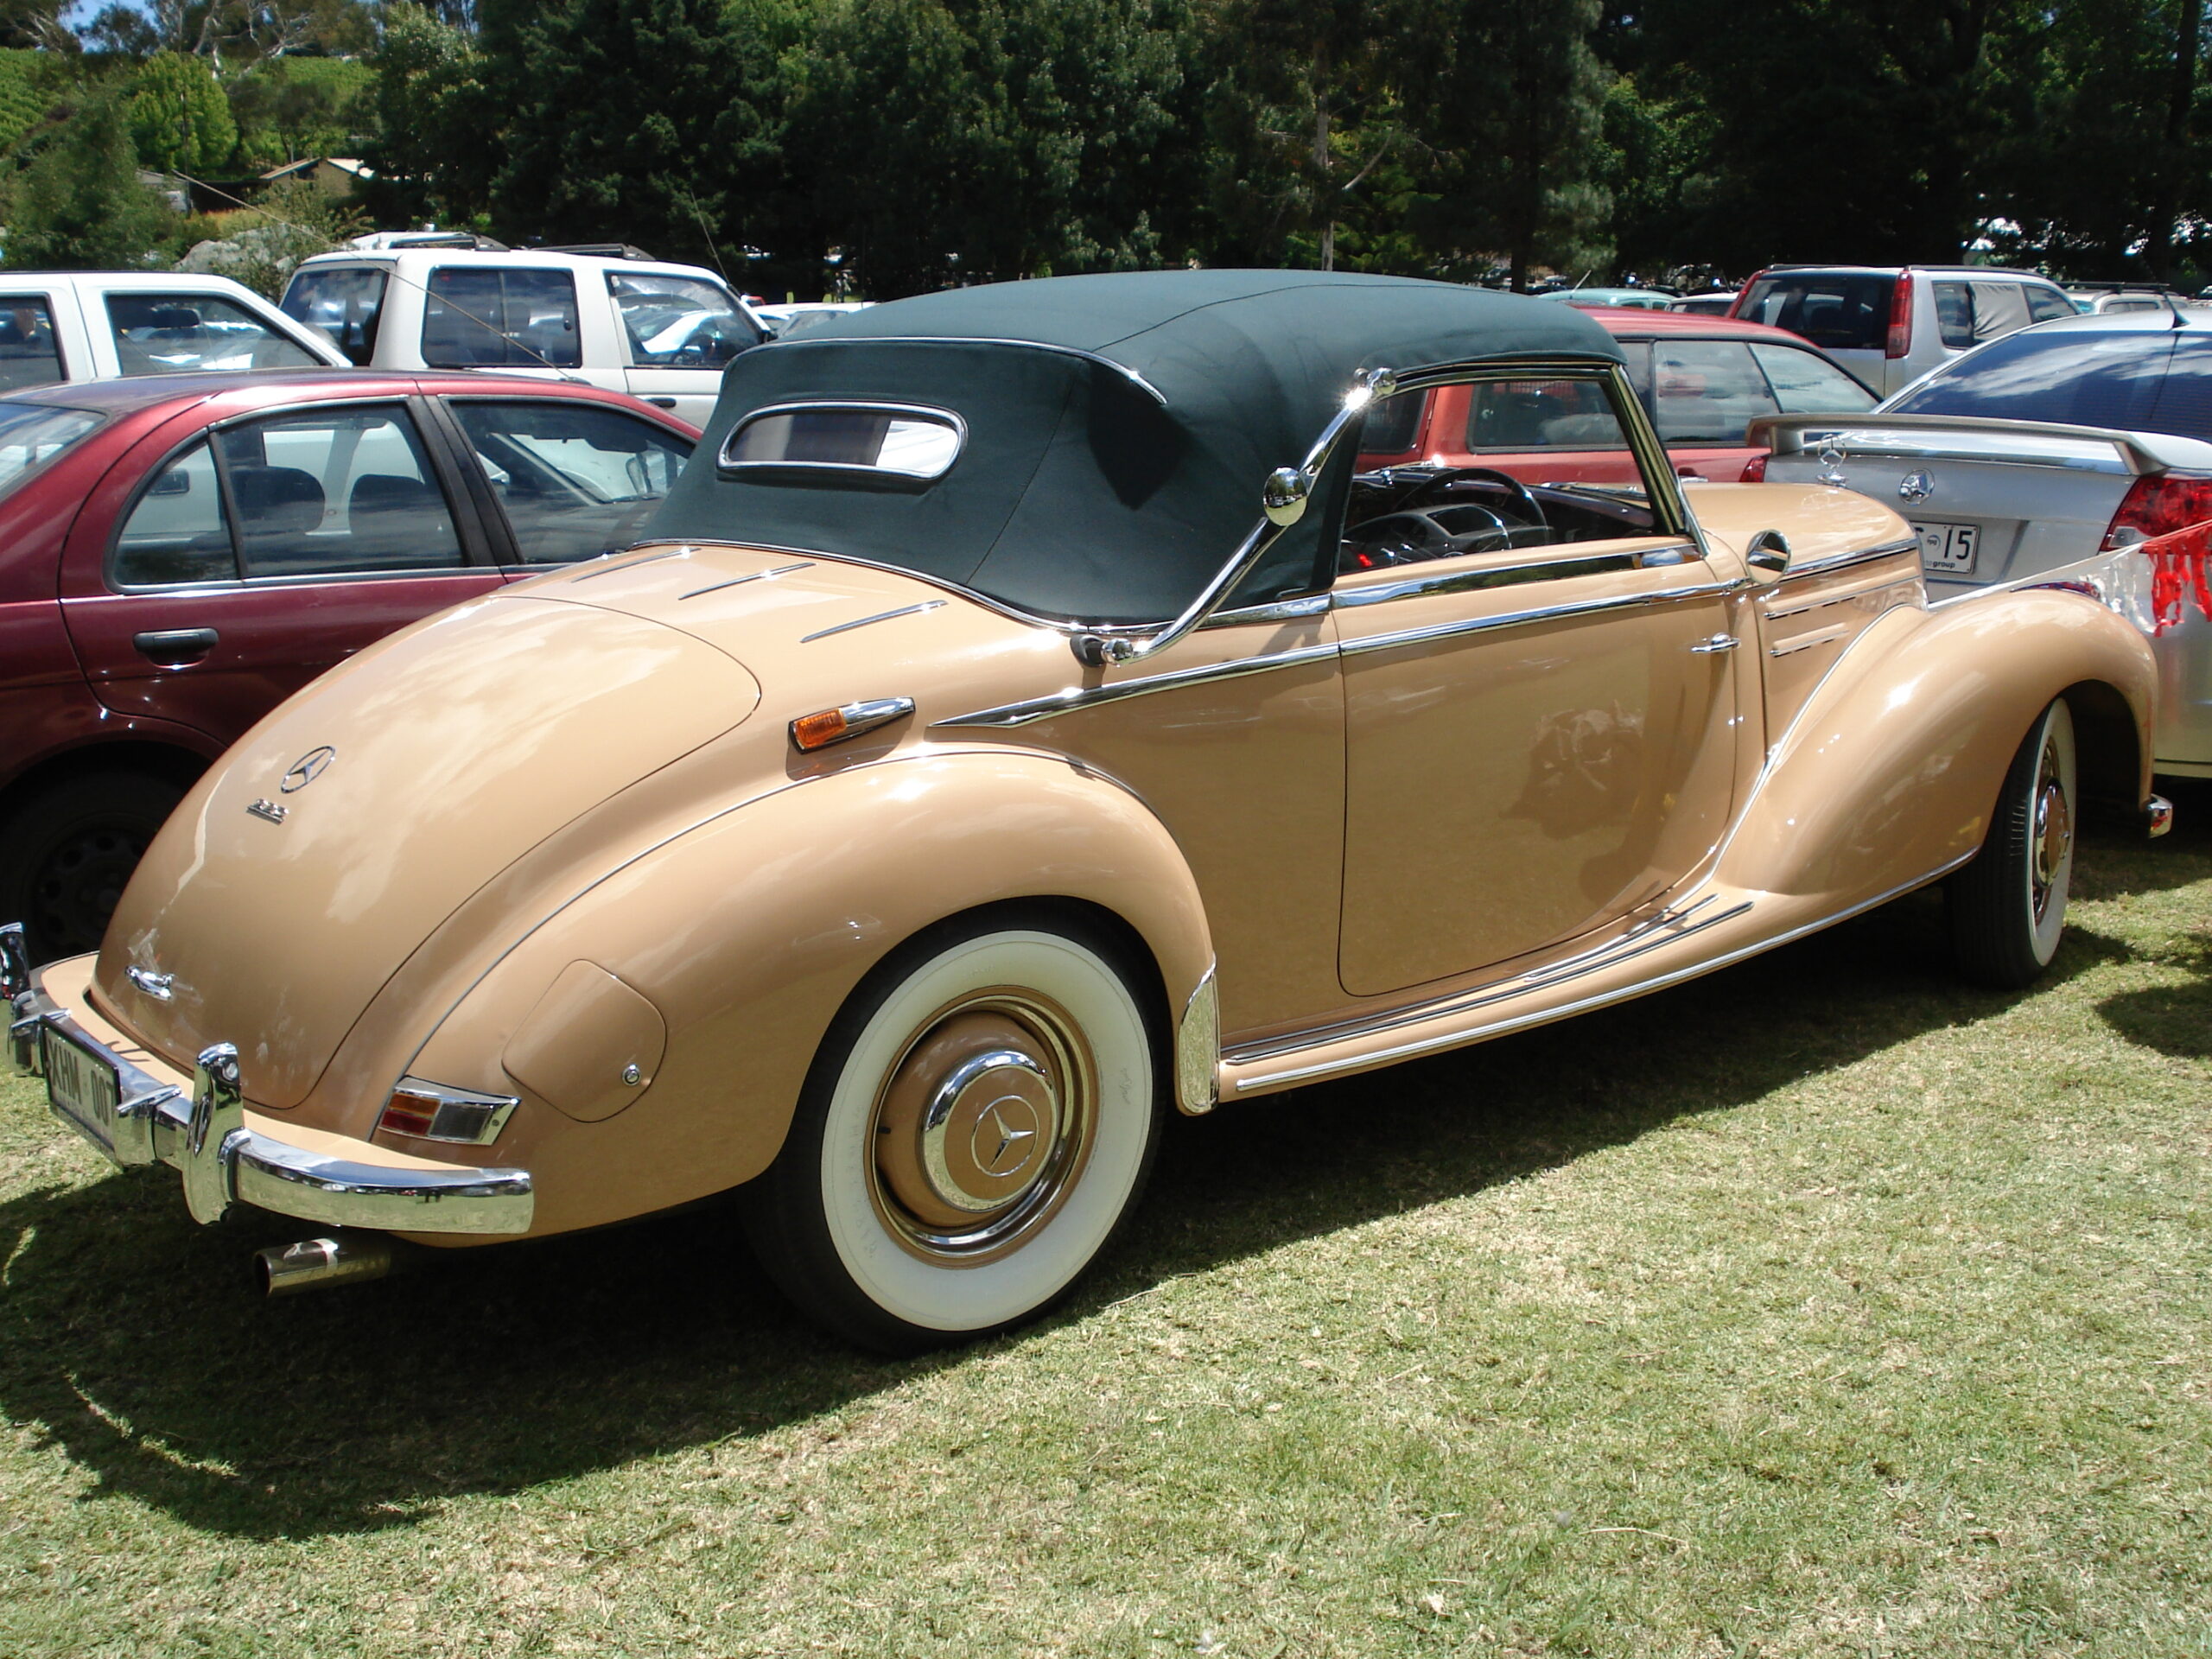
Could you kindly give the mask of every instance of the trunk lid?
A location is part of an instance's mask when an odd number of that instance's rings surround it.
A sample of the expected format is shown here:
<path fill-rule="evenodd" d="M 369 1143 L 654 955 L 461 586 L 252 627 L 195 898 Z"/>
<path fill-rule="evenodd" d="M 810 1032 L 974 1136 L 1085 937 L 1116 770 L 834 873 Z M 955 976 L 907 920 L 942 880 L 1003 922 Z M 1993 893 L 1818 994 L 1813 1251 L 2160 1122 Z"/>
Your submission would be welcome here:
<path fill-rule="evenodd" d="M 187 1068 L 205 1045 L 235 1042 L 250 1101 L 286 1109 L 305 1097 L 356 1020 L 397 968 L 463 900 L 534 844 L 623 788 L 744 721 L 760 703 L 758 682 L 729 655 L 683 632 L 633 615 L 510 592 L 436 615 L 374 646 L 296 695 L 248 733 L 198 785 L 155 842 L 120 903 L 97 968 L 96 993 L 118 1021 L 163 1057 Z"/>
<path fill-rule="evenodd" d="M 1867 496 L 1904 514 L 1920 539 L 1923 573 L 1932 599 L 1961 594 L 2065 566 L 2097 552 L 2127 491 L 2139 478 L 2171 470 L 2212 471 L 2212 445 L 2164 435 L 2029 423 L 1930 416 L 1873 416 L 1847 423 L 1829 417 L 1778 417 L 1754 422 L 1750 436 L 1772 446 L 1765 475 L 1770 482 L 1824 483 Z"/>

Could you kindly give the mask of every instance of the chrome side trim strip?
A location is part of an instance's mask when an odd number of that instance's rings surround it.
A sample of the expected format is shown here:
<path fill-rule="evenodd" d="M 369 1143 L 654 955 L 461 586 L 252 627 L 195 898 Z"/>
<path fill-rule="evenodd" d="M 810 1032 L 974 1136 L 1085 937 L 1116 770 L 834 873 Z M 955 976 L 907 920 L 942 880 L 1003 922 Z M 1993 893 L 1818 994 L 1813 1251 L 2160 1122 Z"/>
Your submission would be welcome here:
<path fill-rule="evenodd" d="M 1902 538 L 1895 541 L 1828 556 L 1817 559 L 1791 564 L 1782 579 L 1785 582 L 1808 575 L 1827 573 L 1861 563 L 1906 553 L 1917 553 L 1919 545 L 1916 538 Z"/>
<path fill-rule="evenodd" d="M 1536 1010 L 1491 1024 L 1418 1039 L 1381 1052 L 1297 1067 L 1237 1080 L 1237 1093 L 1374 1067 L 1503 1035 L 1651 993 L 1721 969 L 1841 923 L 1941 879 L 1972 860 L 1971 851 L 1922 877 L 1897 886 L 1877 896 L 1769 938 L 1758 941 L 1714 958 L 1669 970 L 1630 986 L 1554 1007 Z"/>
<path fill-rule="evenodd" d="M 926 601 L 877 613 L 833 626 L 801 637 L 799 643 L 808 643 L 888 620 L 924 613 L 944 607 L 947 601 L 940 600 Z"/>
<path fill-rule="evenodd" d="M 735 586 L 779 576 L 813 567 L 815 561 L 806 560 L 742 575 L 683 594 L 678 596 L 679 602 Z"/>
<path fill-rule="evenodd" d="M 1834 643 L 1847 637 L 1852 632 L 1851 623 L 1840 622 L 1827 626 L 1770 647 L 1768 652 L 1770 658 L 1779 658 L 1800 652 Z"/>
<path fill-rule="evenodd" d="M 1338 649 L 1346 657 L 1437 640 L 1462 635 L 1577 616 L 1735 592 L 1735 583 L 1722 582 L 1683 588 L 1566 602 L 1491 616 L 1472 618 L 1342 642 Z"/>
<path fill-rule="evenodd" d="M 1074 687 L 1050 696 L 1011 703 L 931 721 L 929 729 L 956 728 L 1002 728 L 1018 727 L 1102 703 L 1332 658 L 1340 648 L 1332 641 L 1256 658 L 1242 658 L 1093 687 Z"/>
<path fill-rule="evenodd" d="M 1300 620 L 1326 614 L 1332 607 L 1332 595 L 1326 592 L 1294 599 L 1216 612 L 1199 625 L 1198 631 L 1232 626 Z"/>
<path fill-rule="evenodd" d="M 1639 568 L 1637 553 L 1616 553 L 1577 559 L 1562 559 L 1431 574 L 1384 584 L 1344 588 L 1332 593 L 1332 601 L 1336 608 L 1352 608 L 1430 594 L 1485 590 L 1530 582 L 1629 572 Z"/>
<path fill-rule="evenodd" d="M 572 584 L 667 558 L 686 556 L 697 550 L 691 544 L 684 544 L 620 563 L 606 563 L 572 575 L 568 579 Z"/>
<path fill-rule="evenodd" d="M 1713 894 L 1677 909 L 1671 908 L 1596 948 L 1511 979 L 1383 1014 L 1368 1016 L 1300 1033 L 1298 1037 L 1239 1046 L 1224 1056 L 1233 1064 L 1248 1064 L 1312 1048 L 1325 1041 L 1349 1040 L 1511 1000 L 1543 986 L 1575 979 L 1694 934 L 1745 913 L 1753 907 L 1750 899 L 1691 923 L 1687 918 L 1713 901 Z"/>

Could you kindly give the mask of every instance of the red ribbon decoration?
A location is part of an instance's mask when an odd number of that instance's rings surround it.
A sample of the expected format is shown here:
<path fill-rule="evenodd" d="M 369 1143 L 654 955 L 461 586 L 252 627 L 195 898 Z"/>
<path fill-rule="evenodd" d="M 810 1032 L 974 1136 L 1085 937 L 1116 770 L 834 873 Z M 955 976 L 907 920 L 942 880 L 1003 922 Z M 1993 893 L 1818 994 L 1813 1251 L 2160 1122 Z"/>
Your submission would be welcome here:
<path fill-rule="evenodd" d="M 2155 632 L 2161 633 L 2182 620 L 2184 603 L 2192 597 L 2201 613 L 2212 620 L 2212 582 L 2208 582 L 2208 565 L 2212 565 L 2212 519 L 2137 543 L 2133 550 L 2148 556 L 2152 570 L 2151 598 Z"/>

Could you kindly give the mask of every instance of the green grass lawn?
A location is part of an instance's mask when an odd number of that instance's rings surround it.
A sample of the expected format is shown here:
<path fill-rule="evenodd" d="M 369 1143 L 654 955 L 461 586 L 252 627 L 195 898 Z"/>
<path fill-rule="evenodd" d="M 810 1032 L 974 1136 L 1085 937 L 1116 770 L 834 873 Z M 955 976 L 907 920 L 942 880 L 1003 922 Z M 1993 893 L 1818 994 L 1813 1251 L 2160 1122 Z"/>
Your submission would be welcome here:
<path fill-rule="evenodd" d="M 169 1173 L 113 1173 L 47 1117 L 32 1086 L 0 1082 L 0 1655 L 2212 1655 L 2212 791 L 2197 791 L 2166 842 L 2093 842 L 2082 855 L 2073 929 L 2051 977 L 2024 997 L 1963 990 L 1947 975 L 1938 901 L 1925 894 L 1700 984 L 1476 1050 L 1176 1123 L 1133 1231 L 1060 1313 L 1026 1333 L 914 1363 L 874 1362 L 819 1338 L 760 1286 L 726 1213 L 550 1243 L 286 1304 L 253 1299 L 245 1257 L 302 1230 L 251 1217 L 194 1228 Z"/>

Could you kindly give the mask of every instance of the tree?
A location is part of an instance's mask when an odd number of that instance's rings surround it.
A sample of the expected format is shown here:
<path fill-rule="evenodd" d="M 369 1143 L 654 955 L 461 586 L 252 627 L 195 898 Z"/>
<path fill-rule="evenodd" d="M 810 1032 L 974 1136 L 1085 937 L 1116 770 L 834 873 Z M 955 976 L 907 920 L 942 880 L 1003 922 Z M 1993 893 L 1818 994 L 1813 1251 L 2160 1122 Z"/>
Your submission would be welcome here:
<path fill-rule="evenodd" d="M 1285 258 L 1333 270 L 1343 235 L 1366 250 L 1402 227 L 1416 179 L 1435 158 L 1427 138 L 1442 54 L 1449 49 L 1449 4 L 1438 0 L 1230 0 L 1212 18 L 1207 119 L 1211 200 L 1224 239 L 1244 257 L 1271 264 Z"/>
<path fill-rule="evenodd" d="M 276 58 L 299 52 L 350 53 L 365 49 L 374 35 L 371 14 L 364 0 L 150 0 L 145 4 L 111 3 L 103 7 L 80 33 L 86 45 L 125 57 L 140 58 L 164 51 L 207 58 L 219 71 L 229 63 Z"/>
<path fill-rule="evenodd" d="M 1599 0 L 1466 0 L 1455 22 L 1448 97 L 1440 101 L 1433 130 L 1451 156 L 1435 217 L 1438 232 L 1459 246 L 1496 247 L 1506 254 L 1513 289 L 1525 292 L 1532 264 L 1540 261 L 1573 268 L 1603 266 L 1612 253 L 1605 229 L 1613 202 L 1597 176 L 1601 161 L 1604 104 L 1610 76 L 1596 58 L 1590 41 L 1599 18 Z"/>
<path fill-rule="evenodd" d="M 642 243 L 664 256 L 714 261 L 726 245 L 754 239 L 760 185 L 772 194 L 782 122 L 779 52 L 803 38 L 805 8 L 793 0 L 565 0 L 542 7 L 510 1 L 482 8 L 487 82 L 504 111 L 505 159 L 495 179 L 496 224 L 510 233 L 564 241 L 620 239 Z"/>
<path fill-rule="evenodd" d="M 1165 257 L 1154 211 L 1187 186 L 1188 152 L 1175 116 L 1187 14 L 1173 0 L 850 0 L 828 13 L 794 92 L 789 151 L 823 206 L 822 235 L 853 253 L 869 293 L 883 298 L 957 281 L 1142 267 Z"/>
<path fill-rule="evenodd" d="M 364 150 L 377 175 L 363 194 L 372 209 L 386 220 L 467 220 L 487 211 L 499 152 L 486 60 L 466 33 L 418 5 L 397 3 L 385 12 L 368 96 L 367 122 L 372 132 Z"/>
<path fill-rule="evenodd" d="M 170 227 L 173 217 L 162 200 L 140 181 L 130 124 L 119 96 L 105 91 L 92 97 L 65 119 L 16 182 L 5 247 L 8 264 L 18 268 L 141 268 Z"/>
<path fill-rule="evenodd" d="M 164 171 L 203 176 L 224 167 L 237 145 L 238 130 L 222 88 L 203 61 L 166 51 L 149 59 L 133 78 L 127 116 L 139 158 L 148 167 Z"/>

